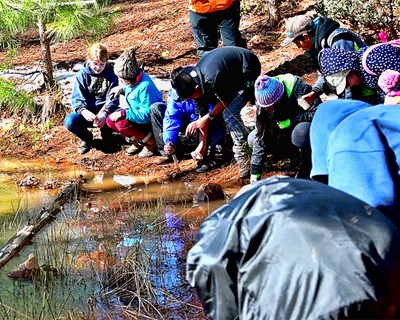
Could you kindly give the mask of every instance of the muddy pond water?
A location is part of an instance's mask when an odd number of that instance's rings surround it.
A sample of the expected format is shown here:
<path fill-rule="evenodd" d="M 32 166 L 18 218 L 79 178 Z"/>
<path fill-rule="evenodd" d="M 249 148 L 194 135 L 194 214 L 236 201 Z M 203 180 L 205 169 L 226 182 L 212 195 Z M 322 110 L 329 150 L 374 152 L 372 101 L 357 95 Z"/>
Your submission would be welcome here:
<path fill-rule="evenodd" d="M 55 221 L 34 238 L 33 244 L 23 249 L 18 256 L 0 270 L 0 319 L 18 319 L 18 312 L 28 319 L 51 319 L 71 314 L 82 314 L 98 319 L 129 319 L 140 315 L 155 319 L 186 318 L 180 313 L 196 315 L 197 319 L 203 319 L 202 310 L 195 293 L 185 280 L 185 260 L 187 251 L 194 242 L 198 226 L 214 210 L 225 202 L 199 202 L 196 198 L 197 187 L 183 182 L 154 183 L 150 184 L 137 183 L 137 177 L 110 172 L 84 172 L 79 167 L 58 168 L 50 164 L 16 159 L 0 159 L 0 243 L 1 247 L 25 224 L 29 217 L 35 217 L 41 209 L 50 205 L 62 190 L 63 186 L 52 189 L 44 188 L 60 182 L 85 177 L 84 192 L 65 205 Z M 31 252 L 36 255 L 40 269 L 39 276 L 33 280 L 12 279 L 6 275 L 27 258 Z M 30 187 L 30 183 L 38 185 Z"/>

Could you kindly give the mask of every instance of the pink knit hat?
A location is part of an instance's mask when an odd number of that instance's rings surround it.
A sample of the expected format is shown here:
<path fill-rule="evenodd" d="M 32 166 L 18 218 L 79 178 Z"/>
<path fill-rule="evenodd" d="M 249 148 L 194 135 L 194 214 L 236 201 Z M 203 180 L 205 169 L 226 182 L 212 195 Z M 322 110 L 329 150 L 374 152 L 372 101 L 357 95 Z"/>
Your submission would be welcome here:
<path fill-rule="evenodd" d="M 378 80 L 378 84 L 381 89 L 390 97 L 400 96 L 400 73 L 397 71 L 392 70 L 388 69 L 381 73 Z"/>

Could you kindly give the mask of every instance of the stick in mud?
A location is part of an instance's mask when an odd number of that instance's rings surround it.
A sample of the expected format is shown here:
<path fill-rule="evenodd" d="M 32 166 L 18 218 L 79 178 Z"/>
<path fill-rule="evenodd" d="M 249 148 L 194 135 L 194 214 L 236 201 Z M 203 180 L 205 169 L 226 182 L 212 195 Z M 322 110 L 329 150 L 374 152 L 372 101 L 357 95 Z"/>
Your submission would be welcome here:
<path fill-rule="evenodd" d="M 174 162 L 176 170 L 177 170 L 177 173 L 180 173 L 180 169 L 178 160 L 176 154 L 172 154 L 172 158 Z"/>

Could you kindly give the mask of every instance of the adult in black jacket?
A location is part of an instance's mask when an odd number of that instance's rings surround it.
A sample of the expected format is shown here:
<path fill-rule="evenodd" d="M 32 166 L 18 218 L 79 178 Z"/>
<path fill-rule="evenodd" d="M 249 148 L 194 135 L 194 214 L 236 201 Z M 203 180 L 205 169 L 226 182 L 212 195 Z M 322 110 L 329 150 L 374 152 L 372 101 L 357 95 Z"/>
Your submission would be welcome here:
<path fill-rule="evenodd" d="M 239 174 L 242 179 L 250 177 L 250 168 L 248 156 L 245 151 L 247 144 L 247 138 L 248 132 L 242 121 L 240 114 L 240 110 L 250 101 L 254 101 L 254 83 L 261 72 L 261 65 L 259 60 L 255 54 L 248 50 L 240 47 L 227 46 L 212 50 L 201 58 L 195 66 L 181 67 L 174 69 L 171 74 L 171 85 L 182 99 L 194 99 L 199 107 L 199 111 L 202 117 L 188 125 L 186 132 L 187 135 L 193 135 L 198 129 L 202 129 L 208 124 L 209 120 L 222 113 L 227 129 L 230 133 L 233 141 L 233 150 L 234 156 L 239 166 Z M 208 103 L 213 106 L 212 110 L 208 113 Z"/>

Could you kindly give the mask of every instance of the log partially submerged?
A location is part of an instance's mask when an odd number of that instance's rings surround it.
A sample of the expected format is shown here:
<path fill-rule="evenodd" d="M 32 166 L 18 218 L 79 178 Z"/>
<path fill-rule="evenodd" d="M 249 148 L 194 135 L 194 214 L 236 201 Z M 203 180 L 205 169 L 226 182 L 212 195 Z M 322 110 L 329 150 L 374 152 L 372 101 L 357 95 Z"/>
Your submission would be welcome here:
<path fill-rule="evenodd" d="M 42 210 L 36 219 L 32 221 L 19 231 L 8 241 L 0 252 L 0 269 L 15 256 L 27 245 L 31 244 L 34 236 L 49 223 L 55 220 L 56 216 L 62 209 L 63 205 L 69 201 L 75 194 L 80 184 L 79 182 L 74 182 L 66 186 L 62 192 L 56 197 L 49 209 L 43 208 Z"/>

